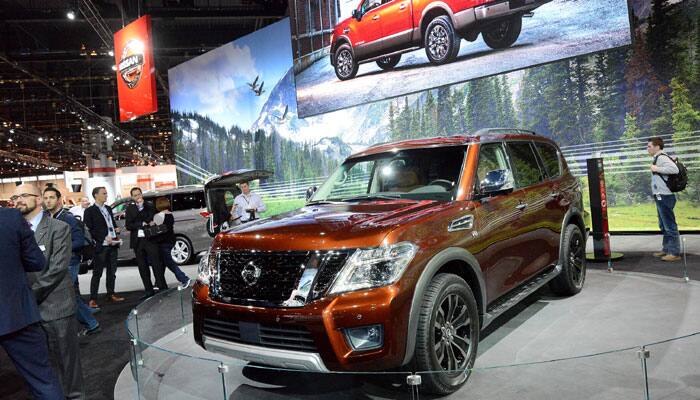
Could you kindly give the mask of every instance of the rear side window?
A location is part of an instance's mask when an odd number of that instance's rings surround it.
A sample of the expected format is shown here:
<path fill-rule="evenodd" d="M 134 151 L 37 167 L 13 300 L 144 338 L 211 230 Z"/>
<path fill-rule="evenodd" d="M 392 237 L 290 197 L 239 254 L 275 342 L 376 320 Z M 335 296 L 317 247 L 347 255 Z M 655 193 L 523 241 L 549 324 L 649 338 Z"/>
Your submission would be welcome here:
<path fill-rule="evenodd" d="M 542 180 L 542 174 L 540 170 L 536 156 L 530 142 L 508 142 L 507 144 L 516 184 L 518 188 L 534 185 Z"/>
<path fill-rule="evenodd" d="M 184 193 L 178 193 L 172 195 L 172 211 L 179 211 L 196 209 L 205 208 L 206 206 L 204 195 L 204 191 L 196 191 L 198 192 Z"/>
<path fill-rule="evenodd" d="M 555 147 L 550 144 L 546 143 L 535 142 L 535 145 L 538 151 L 542 161 L 544 165 L 545 170 L 549 178 L 553 178 L 557 177 L 561 175 L 561 166 L 559 157 L 558 152 Z"/>

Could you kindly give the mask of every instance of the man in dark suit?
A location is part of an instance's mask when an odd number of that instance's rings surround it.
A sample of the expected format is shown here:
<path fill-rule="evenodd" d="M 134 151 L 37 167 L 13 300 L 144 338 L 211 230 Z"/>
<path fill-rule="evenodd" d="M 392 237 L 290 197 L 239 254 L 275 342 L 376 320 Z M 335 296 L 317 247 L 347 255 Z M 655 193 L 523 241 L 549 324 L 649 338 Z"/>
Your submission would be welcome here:
<path fill-rule="evenodd" d="M 120 241 L 118 239 L 119 230 L 114 219 L 111 207 L 105 204 L 107 197 L 106 187 L 97 187 L 91 192 L 96 202 L 84 211 L 83 221 L 95 241 L 95 254 L 93 264 L 93 271 L 91 281 L 89 307 L 98 309 L 97 298 L 99 286 L 103 270 L 107 269 L 106 285 L 108 302 L 121 302 L 125 298 L 115 295 L 115 286 L 117 263 L 117 254 Z"/>
<path fill-rule="evenodd" d="M 156 213 L 155 207 L 151 204 L 144 201 L 143 195 L 140 188 L 136 187 L 131 189 L 130 194 L 134 202 L 128 205 L 126 209 L 125 224 L 126 228 L 130 231 L 130 246 L 134 250 L 138 266 L 139 273 L 145 290 L 144 298 L 152 296 L 154 291 L 149 268 L 149 262 L 153 269 L 156 285 L 161 290 L 165 290 L 167 286 L 164 275 L 164 267 L 160 259 L 159 248 L 157 243 L 145 237 L 144 226 L 154 225 L 153 218 Z"/>
<path fill-rule="evenodd" d="M 61 191 L 54 187 L 47 187 L 43 193 L 43 205 L 45 210 L 49 213 L 51 217 L 67 223 L 71 229 L 72 255 L 69 270 L 76 294 L 76 301 L 77 307 L 76 316 L 79 322 L 85 327 L 81 332 L 81 336 L 96 334 L 101 331 L 100 325 L 94 317 L 90 309 L 81 298 L 78 281 L 79 267 L 81 256 L 81 251 L 85 245 L 86 241 L 83 229 L 74 216 L 67 210 L 63 208 Z"/>
<path fill-rule="evenodd" d="M 4 348 L 15 365 L 18 372 L 24 377 L 34 398 L 39 399 L 63 399 L 63 393 L 58 379 L 50 364 L 45 334 L 37 323 L 41 320 L 36 301 L 27 281 L 27 272 L 39 272 L 45 267 L 46 260 L 35 240 L 33 232 L 18 210 L 0 208 L 0 245 L 0 252 L 3 256 L 3 261 L 0 265 L 0 316 L 0 347 Z"/>
<path fill-rule="evenodd" d="M 46 258 L 46 267 L 39 272 L 28 273 L 28 280 L 38 304 L 41 318 L 41 327 L 45 332 L 48 342 L 49 355 L 62 384 L 64 393 L 67 399 L 75 399 L 82 398 L 82 375 L 77 335 L 78 331 L 78 323 L 75 315 L 76 309 L 75 294 L 69 272 L 69 264 L 71 256 L 71 236 L 69 224 L 51 218 L 40 206 L 41 193 L 37 187 L 27 184 L 16 186 L 13 201 L 33 230 L 36 241 Z"/>

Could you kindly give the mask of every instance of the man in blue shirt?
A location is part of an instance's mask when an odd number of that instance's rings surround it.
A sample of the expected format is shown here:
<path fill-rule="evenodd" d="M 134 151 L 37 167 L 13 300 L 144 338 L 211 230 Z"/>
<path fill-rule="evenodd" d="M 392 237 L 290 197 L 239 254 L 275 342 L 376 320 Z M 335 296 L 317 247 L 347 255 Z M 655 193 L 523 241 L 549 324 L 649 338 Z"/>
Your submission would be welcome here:
<path fill-rule="evenodd" d="M 80 333 L 81 336 L 96 334 L 101 331 L 100 325 L 93 316 L 89 307 L 85 304 L 80 295 L 78 280 L 78 276 L 80 260 L 80 251 L 85 245 L 85 237 L 83 229 L 73 215 L 62 207 L 61 192 L 54 187 L 49 187 L 44 190 L 43 195 L 43 205 L 45 210 L 54 218 L 67 223 L 71 229 L 72 255 L 69 266 L 69 270 L 76 292 L 77 313 L 76 315 L 78 320 L 85 328 Z"/>
<path fill-rule="evenodd" d="M 0 246 L 0 252 L 3 256 L 3 261 L 0 265 L 0 316 L 0 346 L 5 349 L 18 371 L 25 379 L 35 399 L 64 399 L 60 383 L 55 372 L 50 366 L 46 337 L 38 323 L 41 319 L 34 295 L 28 283 L 27 272 L 37 272 L 43 270 L 46 264 L 46 260 L 34 237 L 34 233 L 19 211 L 12 209 L 0 208 Z"/>

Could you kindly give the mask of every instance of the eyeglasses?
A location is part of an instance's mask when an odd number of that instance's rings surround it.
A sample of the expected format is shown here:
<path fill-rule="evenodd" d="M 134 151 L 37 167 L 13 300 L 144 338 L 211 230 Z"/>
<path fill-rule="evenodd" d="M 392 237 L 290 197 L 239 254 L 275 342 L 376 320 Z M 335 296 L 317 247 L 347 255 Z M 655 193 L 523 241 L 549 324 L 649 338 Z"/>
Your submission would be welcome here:
<path fill-rule="evenodd" d="M 24 194 L 16 195 L 10 197 L 10 200 L 14 202 L 18 200 L 20 197 L 24 199 L 26 199 L 32 197 L 39 197 L 39 196 L 32 194 L 26 193 L 22 193 Z"/>

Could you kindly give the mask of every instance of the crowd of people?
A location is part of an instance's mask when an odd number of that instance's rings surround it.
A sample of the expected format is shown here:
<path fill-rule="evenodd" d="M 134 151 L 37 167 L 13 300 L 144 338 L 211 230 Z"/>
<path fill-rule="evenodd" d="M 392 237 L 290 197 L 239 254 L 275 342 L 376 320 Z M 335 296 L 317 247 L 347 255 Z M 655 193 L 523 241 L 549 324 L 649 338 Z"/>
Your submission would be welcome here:
<path fill-rule="evenodd" d="M 101 327 L 94 315 L 100 308 L 98 293 L 102 274 L 106 271 L 106 295 L 101 298 L 108 303 L 118 303 L 126 300 L 115 292 L 115 288 L 120 231 L 110 206 L 106 204 L 108 194 L 105 187 L 97 187 L 92 190 L 93 205 L 88 198 L 82 198 L 79 205 L 66 210 L 60 189 L 48 186 L 42 191 L 31 183 L 17 185 L 10 200 L 15 208 L 0 208 L 0 252 L 5 258 L 2 268 L 3 277 L 0 281 L 0 343 L 28 385 L 35 399 L 82 399 L 84 395 L 78 340 L 82 337 L 100 333 Z M 140 188 L 133 188 L 131 192 L 132 202 L 126 207 L 125 228 L 129 231 L 131 247 L 134 251 L 144 289 L 143 300 L 166 288 L 165 267 L 173 272 L 183 288 L 190 285 L 190 278 L 173 262 L 170 252 L 175 242 L 174 220 L 167 197 L 158 198 L 155 205 L 145 202 Z M 92 265 L 89 299 L 87 303 L 81 297 L 78 277 L 82 266 Z M 151 273 L 155 279 L 155 287 L 151 279 Z"/>

